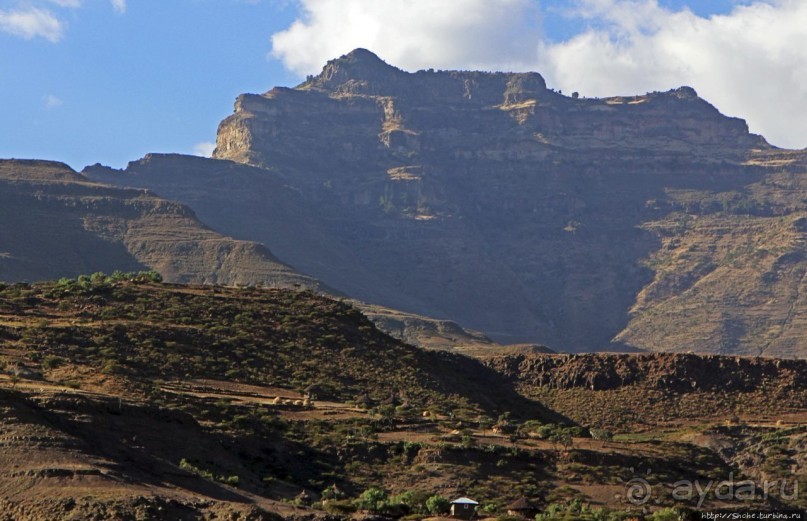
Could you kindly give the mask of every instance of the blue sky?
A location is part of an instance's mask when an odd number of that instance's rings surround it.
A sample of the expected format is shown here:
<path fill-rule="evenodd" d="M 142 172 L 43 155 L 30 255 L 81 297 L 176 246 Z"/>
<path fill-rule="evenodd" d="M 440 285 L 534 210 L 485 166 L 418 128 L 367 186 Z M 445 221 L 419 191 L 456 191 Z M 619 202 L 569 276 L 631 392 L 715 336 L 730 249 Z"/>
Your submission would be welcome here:
<path fill-rule="evenodd" d="M 78 169 L 97 162 L 119 167 L 150 152 L 204 153 L 215 139 L 217 123 L 231 112 L 235 97 L 241 92 L 263 92 L 276 85 L 295 85 L 306 73 L 316 73 L 325 61 L 359 46 L 370 48 L 393 64 L 409 70 L 432 67 L 540 71 L 552 86 L 587 95 L 617 95 L 669 89 L 688 83 L 725 113 L 746 118 L 753 129 L 779 146 L 807 147 L 807 90 L 803 85 L 807 68 L 807 9 L 798 1 L 666 0 L 543 0 L 161 0 L 0 0 L 0 157 L 59 159 Z"/>

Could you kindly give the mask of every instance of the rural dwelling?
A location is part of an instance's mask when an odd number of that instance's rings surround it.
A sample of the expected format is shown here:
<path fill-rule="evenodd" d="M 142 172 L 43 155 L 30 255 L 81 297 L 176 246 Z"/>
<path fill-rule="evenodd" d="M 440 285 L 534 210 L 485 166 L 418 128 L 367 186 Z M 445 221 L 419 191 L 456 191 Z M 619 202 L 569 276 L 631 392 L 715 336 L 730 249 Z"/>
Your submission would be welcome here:
<path fill-rule="evenodd" d="M 451 502 L 451 516 L 459 519 L 470 520 L 475 518 L 476 510 L 479 503 L 466 497 L 461 497 Z"/>
<path fill-rule="evenodd" d="M 505 507 L 508 515 L 518 517 L 525 519 L 530 519 L 534 518 L 538 511 L 527 498 L 522 497 L 514 501 Z"/>

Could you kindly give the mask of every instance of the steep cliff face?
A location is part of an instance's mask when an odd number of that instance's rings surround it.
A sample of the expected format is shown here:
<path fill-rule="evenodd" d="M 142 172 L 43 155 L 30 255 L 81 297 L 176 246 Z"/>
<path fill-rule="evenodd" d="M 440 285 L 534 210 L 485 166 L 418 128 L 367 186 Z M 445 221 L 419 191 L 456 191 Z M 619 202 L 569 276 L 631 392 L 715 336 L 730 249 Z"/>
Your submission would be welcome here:
<path fill-rule="evenodd" d="M 642 262 L 654 271 L 653 281 L 640 291 L 631 310 L 632 319 L 618 337 L 621 342 L 667 351 L 708 351 L 719 353 L 789 357 L 807 357 L 805 282 L 807 271 L 807 225 L 807 164 L 804 151 L 751 151 L 745 166 L 765 169 L 759 181 L 721 192 L 677 190 L 668 190 L 667 201 L 671 211 L 662 218 L 642 225 L 660 238 L 660 246 Z"/>
<path fill-rule="evenodd" d="M 763 358 L 731 357 L 725 356 L 663 353 L 659 354 L 640 354 L 529 355 L 493 357 L 487 360 L 487 364 L 503 374 L 528 386 L 568 390 L 577 388 L 595 391 L 611 391 L 626 387 L 635 386 L 671 392 L 693 393 L 711 391 L 730 393 L 751 392 L 767 386 L 774 386 L 783 391 L 797 389 L 807 376 L 807 363 L 803 360 L 772 360 Z"/>
<path fill-rule="evenodd" d="M 91 181 L 63 164 L 43 161 L 9 161 L 0 161 L 0 280 L 12 281 L 25 280 L 31 281 L 103 271 L 110 273 L 116 270 L 132 271 L 149 269 L 159 271 L 168 281 L 227 284 L 260 282 L 280 286 L 300 285 L 315 288 L 320 285 L 314 279 L 300 274 L 278 260 L 264 247 L 253 242 L 234 240 L 206 228 L 188 207 L 158 197 L 146 190 L 120 188 Z"/>
<path fill-rule="evenodd" d="M 117 182 L 135 182 L 193 206 L 205 221 L 226 233 L 267 244 L 283 260 L 360 300 L 456 321 L 507 342 L 536 342 L 571 351 L 612 347 L 798 356 L 807 353 L 807 341 L 799 341 L 800 273 L 807 269 L 799 225 L 807 198 L 801 180 L 807 169 L 803 152 L 779 151 L 749 132 L 744 121 L 722 115 L 688 87 L 638 96 L 591 99 L 564 96 L 547 88 L 541 75 L 445 71 L 404 72 L 387 64 L 368 51 L 358 50 L 328 63 L 321 74 L 294 88 L 275 88 L 262 95 L 246 94 L 237 99 L 234 113 L 220 124 L 215 160 L 183 161 L 156 155 L 132 164 Z"/>

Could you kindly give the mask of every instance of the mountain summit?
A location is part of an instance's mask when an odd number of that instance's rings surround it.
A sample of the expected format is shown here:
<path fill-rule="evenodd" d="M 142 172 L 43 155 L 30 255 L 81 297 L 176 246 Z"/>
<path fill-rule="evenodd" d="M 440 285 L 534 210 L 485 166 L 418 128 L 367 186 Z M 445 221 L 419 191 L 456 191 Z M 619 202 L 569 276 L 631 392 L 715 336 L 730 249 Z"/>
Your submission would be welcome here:
<path fill-rule="evenodd" d="M 337 59 L 332 60 L 325 66 L 320 74 L 308 81 L 308 86 L 314 86 L 328 90 L 335 91 L 347 84 L 357 85 L 362 84 L 366 86 L 382 84 L 387 85 L 393 84 L 407 73 L 391 66 L 382 60 L 376 55 L 368 50 L 359 48 Z"/>
<path fill-rule="evenodd" d="M 541 95 L 546 92 L 546 83 L 539 73 L 515 74 L 468 71 L 436 71 L 432 69 L 409 73 L 388 64 L 367 49 L 357 49 L 341 57 L 329 61 L 318 76 L 311 77 L 297 89 L 319 91 L 340 95 L 352 95 L 428 97 L 432 101 L 444 103 L 481 104 L 496 104 L 505 101 L 515 101 Z"/>

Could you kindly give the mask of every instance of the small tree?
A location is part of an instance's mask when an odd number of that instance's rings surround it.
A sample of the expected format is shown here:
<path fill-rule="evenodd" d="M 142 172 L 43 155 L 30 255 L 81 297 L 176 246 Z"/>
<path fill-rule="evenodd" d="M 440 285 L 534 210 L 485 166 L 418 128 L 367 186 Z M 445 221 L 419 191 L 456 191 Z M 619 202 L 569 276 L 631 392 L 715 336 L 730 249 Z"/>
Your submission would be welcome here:
<path fill-rule="evenodd" d="M 323 490 L 320 497 L 324 500 L 339 500 L 345 498 L 345 494 L 335 483 L 333 485 Z"/>
<path fill-rule="evenodd" d="M 422 514 L 427 513 L 426 503 L 429 498 L 428 492 L 421 490 L 415 490 L 413 491 L 406 491 L 397 496 L 393 497 L 391 500 L 392 503 L 399 503 L 405 505 L 411 513 Z"/>
<path fill-rule="evenodd" d="M 426 500 L 426 508 L 429 513 L 434 515 L 446 513 L 450 508 L 450 503 L 447 499 L 442 496 L 438 495 L 433 495 Z"/>
<path fill-rule="evenodd" d="M 395 422 L 395 407 L 391 405 L 382 405 L 377 410 L 382 422 L 391 425 Z"/>
<path fill-rule="evenodd" d="M 357 508 L 368 511 L 372 513 L 381 513 L 386 506 L 388 498 L 387 494 L 384 490 L 373 487 L 365 490 L 355 502 Z"/>
<path fill-rule="evenodd" d="M 549 440 L 553 445 L 562 447 L 567 452 L 573 445 L 573 439 L 570 433 L 566 431 L 559 431 L 550 436 Z"/>
<path fill-rule="evenodd" d="M 613 439 L 613 433 L 609 430 L 605 429 L 601 429 L 591 428 L 590 431 L 591 437 L 596 440 L 609 441 Z"/>

